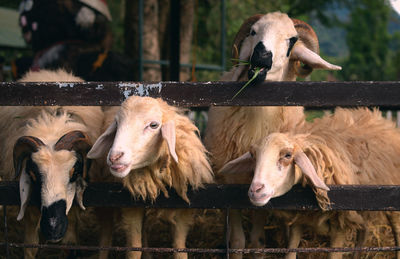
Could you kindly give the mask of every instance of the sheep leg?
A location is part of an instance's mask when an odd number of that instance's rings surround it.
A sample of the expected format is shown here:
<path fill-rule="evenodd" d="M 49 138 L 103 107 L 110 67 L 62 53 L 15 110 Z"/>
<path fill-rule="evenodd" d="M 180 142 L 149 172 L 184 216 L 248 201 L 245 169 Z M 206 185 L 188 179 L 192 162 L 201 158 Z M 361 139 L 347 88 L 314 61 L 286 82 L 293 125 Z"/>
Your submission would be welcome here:
<path fill-rule="evenodd" d="M 330 233 L 330 247 L 343 247 L 345 239 L 345 232 L 344 230 L 337 227 L 332 227 Z M 329 259 L 341 259 L 343 255 L 343 253 L 329 253 L 328 258 Z"/>
<path fill-rule="evenodd" d="M 142 232 L 142 242 L 143 242 L 142 246 L 145 247 L 149 247 L 148 236 L 148 232 L 146 228 L 146 226 L 147 224 L 145 219 L 144 224 L 144 228 Z M 143 252 L 142 257 L 142 259 L 152 259 L 153 257 L 152 253 L 148 252 Z"/>
<path fill-rule="evenodd" d="M 298 248 L 300 243 L 301 237 L 303 233 L 303 229 L 301 225 L 295 224 L 294 224 L 290 227 L 289 228 L 289 239 L 288 248 Z M 296 259 L 296 252 L 291 252 L 286 254 L 285 259 Z"/>
<path fill-rule="evenodd" d="M 144 212 L 144 208 L 123 208 L 122 211 L 122 221 L 125 227 L 127 244 L 128 247 L 142 247 L 142 229 Z M 127 258 L 132 259 L 140 259 L 142 252 L 137 251 L 137 252 L 127 252 Z"/>
<path fill-rule="evenodd" d="M 249 247 L 254 248 L 264 248 L 265 246 L 265 235 L 264 228 L 265 222 L 267 215 L 268 212 L 263 210 L 259 211 L 260 210 L 254 210 L 252 214 L 252 227 L 250 235 L 250 243 Z M 264 254 L 253 254 L 253 258 L 259 259 L 264 258 Z"/>
<path fill-rule="evenodd" d="M 101 226 L 100 231 L 99 247 L 111 247 L 112 245 L 112 238 L 114 223 L 114 209 L 110 208 L 95 208 L 95 213 L 97 217 L 98 225 Z M 99 252 L 99 259 L 107 259 L 108 257 L 109 251 L 105 250 Z"/>
<path fill-rule="evenodd" d="M 242 215 L 240 210 L 230 210 L 229 213 L 229 230 L 230 234 L 229 239 L 231 248 L 238 249 L 244 249 L 245 247 L 245 236 L 242 224 Z M 230 253 L 230 258 L 235 259 L 240 259 L 242 258 L 242 254 L 237 253 L 232 253 L 231 255 Z"/>
<path fill-rule="evenodd" d="M 24 243 L 27 244 L 39 244 L 39 235 L 38 235 L 40 219 L 40 211 L 35 207 L 27 207 L 26 210 L 24 218 L 24 226 L 25 230 L 24 237 Z M 24 251 L 24 258 L 26 259 L 31 258 L 35 258 L 38 251 L 38 248 L 25 248 Z"/>
<path fill-rule="evenodd" d="M 367 231 L 365 226 L 363 226 L 362 229 L 358 230 L 357 232 L 356 247 L 360 248 L 363 247 L 364 244 L 366 240 L 367 235 Z M 361 252 L 356 252 L 355 251 L 353 259 L 360 259 L 361 257 Z"/>
<path fill-rule="evenodd" d="M 79 212 L 77 207 L 72 207 L 68 214 L 68 227 L 66 232 L 62 240 L 63 245 L 64 244 L 77 244 L 78 242 L 77 238 L 78 228 Z M 67 256 L 67 258 L 76 258 L 77 256 L 78 251 L 76 250 L 66 250 L 65 252 Z"/>
<path fill-rule="evenodd" d="M 186 240 L 190 227 L 193 223 L 193 211 L 191 210 L 179 210 L 176 212 L 175 219 L 175 224 L 173 224 L 173 247 L 176 248 L 186 248 Z M 174 253 L 174 258 L 177 259 L 187 259 L 188 257 L 187 253 Z"/>
<path fill-rule="evenodd" d="M 387 212 L 386 215 L 389 222 L 391 226 L 393 235 L 394 236 L 395 244 L 396 246 L 400 246 L 400 213 L 398 212 Z M 400 259 L 400 251 L 397 251 L 396 254 L 396 258 L 399 259 Z"/>

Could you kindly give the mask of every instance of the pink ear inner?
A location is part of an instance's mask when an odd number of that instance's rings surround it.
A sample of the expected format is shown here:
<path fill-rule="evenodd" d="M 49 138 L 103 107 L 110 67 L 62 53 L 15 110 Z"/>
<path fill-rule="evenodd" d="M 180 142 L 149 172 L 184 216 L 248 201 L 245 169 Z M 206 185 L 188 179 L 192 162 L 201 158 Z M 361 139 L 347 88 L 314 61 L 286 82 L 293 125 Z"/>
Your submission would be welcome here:
<path fill-rule="evenodd" d="M 174 121 L 167 121 L 162 125 L 161 130 L 163 139 L 166 140 L 171 156 L 172 156 L 176 163 L 178 163 L 178 157 L 175 150 L 176 142 L 175 124 Z"/>
<path fill-rule="evenodd" d="M 325 190 L 329 191 L 329 189 L 326 185 L 319 177 L 316 172 L 314 167 L 309 159 L 304 152 L 297 152 L 294 157 L 295 162 L 306 176 L 311 180 L 315 187 Z"/>

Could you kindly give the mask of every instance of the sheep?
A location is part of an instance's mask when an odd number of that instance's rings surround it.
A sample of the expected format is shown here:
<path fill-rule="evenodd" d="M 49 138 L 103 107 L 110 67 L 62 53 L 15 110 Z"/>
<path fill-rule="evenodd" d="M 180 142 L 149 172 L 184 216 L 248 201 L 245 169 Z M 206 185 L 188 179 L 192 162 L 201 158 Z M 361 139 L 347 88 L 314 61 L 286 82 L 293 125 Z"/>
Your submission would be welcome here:
<path fill-rule="evenodd" d="M 119 179 L 135 198 L 154 201 L 161 192 L 168 198 L 168 187 L 172 187 L 182 199 L 189 203 L 187 192 L 189 184 L 194 189 L 200 188 L 206 183 L 213 183 L 213 174 L 207 157 L 207 153 L 197 134 L 198 130 L 190 120 L 181 113 L 183 112 L 161 100 L 148 97 L 131 96 L 121 106 L 114 119 L 106 130 L 97 140 L 88 154 L 88 158 L 99 158 L 107 154 L 106 160 L 112 175 Z M 144 208 L 124 208 L 122 212 L 122 221 L 126 231 L 128 246 L 142 247 L 142 220 L 144 216 Z M 173 246 L 177 248 L 185 248 L 185 241 L 192 219 L 192 212 L 183 210 L 164 210 L 164 216 L 171 220 L 174 226 Z M 140 258 L 141 252 L 132 252 L 128 254 L 128 258 Z M 187 254 L 175 253 L 174 258 L 187 258 Z"/>
<path fill-rule="evenodd" d="M 62 239 L 66 243 L 76 243 L 75 225 L 77 224 L 78 208 L 71 208 L 74 198 L 83 210 L 82 196 L 86 185 L 85 179 L 88 174 L 90 164 L 86 158 L 86 154 L 95 140 L 100 134 L 103 115 L 100 107 L 63 107 L 1 106 L 0 111 L 0 175 L 5 180 L 14 180 L 19 178 L 21 205 L 17 220 L 24 219 L 25 233 L 23 242 L 31 244 L 39 244 L 39 229 L 46 241 L 57 242 Z M 29 72 L 22 78 L 20 82 L 35 82 L 56 81 L 77 82 L 82 80 L 62 70 L 54 71 L 43 70 L 39 72 Z M 38 197 L 40 201 L 40 208 L 27 206 L 31 197 Z M 25 258 L 34 258 L 38 249 L 25 249 Z M 94 163 L 90 170 L 95 170 Z"/>
<path fill-rule="evenodd" d="M 270 199 L 285 194 L 296 184 L 306 184 L 312 186 L 320 207 L 324 210 L 328 208 L 330 203 L 327 193 L 329 184 L 363 184 L 398 185 L 400 181 L 398 158 L 400 154 L 400 131 L 396 128 L 394 123 L 383 118 L 378 110 L 371 111 L 366 108 L 352 109 L 337 108 L 335 114 L 318 119 L 311 125 L 290 133 L 271 133 L 264 140 L 253 146 L 245 154 L 229 162 L 219 172 L 229 177 L 244 170 L 254 171 L 248 193 L 251 203 L 257 206 L 262 206 L 268 203 Z M 346 229 L 360 229 L 363 224 L 363 215 L 368 217 L 369 212 L 359 213 L 352 211 L 345 212 L 323 212 L 311 215 L 305 214 L 294 219 L 292 214 L 281 214 L 280 216 L 293 221 L 294 230 L 291 249 L 298 246 L 302 233 L 302 226 L 314 227 L 317 232 L 321 234 L 330 235 L 331 247 L 339 247 L 344 245 Z M 395 240 L 399 240 L 398 212 L 388 212 L 388 217 L 392 219 Z M 342 254 L 330 254 L 330 258 L 341 258 Z M 289 253 L 287 258 L 295 258 L 295 253 Z"/>
<path fill-rule="evenodd" d="M 258 14 L 249 18 L 243 23 L 234 40 L 232 51 L 233 58 L 251 62 L 251 66 L 235 66 L 221 77 L 223 81 L 244 81 L 253 76 L 256 68 L 262 68 L 255 81 L 295 81 L 297 76 L 305 77 L 315 69 L 339 70 L 341 67 L 328 63 L 318 55 L 319 49 L 317 36 L 311 27 L 304 22 L 296 19 L 290 19 L 286 14 L 278 12 L 264 14 Z M 285 132 L 303 126 L 305 122 L 303 107 L 277 107 L 273 106 L 267 107 L 215 107 L 211 106 L 209 111 L 208 124 L 204 139 L 205 145 L 212 155 L 212 162 L 215 173 L 229 161 L 242 155 L 254 144 L 259 142 L 271 132 Z M 232 210 L 230 223 L 231 235 L 230 243 L 232 248 L 245 248 L 245 238 L 241 223 L 240 211 Z M 264 233 L 259 231 L 263 227 L 259 225 L 253 225 L 254 231 L 258 234 L 252 234 L 251 247 L 262 247 L 261 240 Z M 237 176 L 234 178 L 230 177 L 229 182 L 224 182 L 223 179 L 218 180 L 223 183 L 229 183 L 244 184 L 249 183 Z M 233 254 L 232 258 L 241 258 L 241 254 Z M 220 178 L 217 173 L 216 178 Z"/>

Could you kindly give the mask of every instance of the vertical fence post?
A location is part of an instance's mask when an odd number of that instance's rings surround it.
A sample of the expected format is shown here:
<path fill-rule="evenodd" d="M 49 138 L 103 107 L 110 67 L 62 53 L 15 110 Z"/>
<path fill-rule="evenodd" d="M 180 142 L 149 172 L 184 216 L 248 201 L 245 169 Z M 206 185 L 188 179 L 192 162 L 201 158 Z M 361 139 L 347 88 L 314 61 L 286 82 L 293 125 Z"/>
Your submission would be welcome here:
<path fill-rule="evenodd" d="M 170 35 L 169 39 L 170 49 L 170 55 L 169 60 L 170 58 L 169 80 L 174 81 L 180 81 L 179 73 L 180 75 L 180 25 L 181 13 L 180 0 L 172 0 L 170 6 Z"/>
<path fill-rule="evenodd" d="M 8 233 L 7 216 L 7 207 L 5 204 L 3 207 L 3 211 L 4 227 L 4 239 L 5 243 L 6 257 L 8 259 L 10 258 L 9 250 Z"/>
<path fill-rule="evenodd" d="M 226 43 L 226 22 L 225 24 L 226 16 L 226 4 L 225 0 L 222 0 L 221 3 L 221 44 L 221 67 L 222 71 L 225 71 L 226 55 L 225 47 Z"/>
<path fill-rule="evenodd" d="M 229 219 L 230 210 L 228 207 L 225 211 L 226 215 L 225 228 L 225 234 L 226 252 L 226 258 L 229 259 L 230 255 L 229 254 L 230 244 L 229 246 L 230 236 L 231 232 L 230 234 Z"/>
<path fill-rule="evenodd" d="M 144 8 L 144 4 L 143 0 L 139 0 L 138 5 L 139 3 L 138 14 L 138 53 L 138 57 L 139 77 L 139 81 L 143 81 L 143 73 L 144 69 L 143 64 L 143 25 L 144 23 L 143 18 Z"/>

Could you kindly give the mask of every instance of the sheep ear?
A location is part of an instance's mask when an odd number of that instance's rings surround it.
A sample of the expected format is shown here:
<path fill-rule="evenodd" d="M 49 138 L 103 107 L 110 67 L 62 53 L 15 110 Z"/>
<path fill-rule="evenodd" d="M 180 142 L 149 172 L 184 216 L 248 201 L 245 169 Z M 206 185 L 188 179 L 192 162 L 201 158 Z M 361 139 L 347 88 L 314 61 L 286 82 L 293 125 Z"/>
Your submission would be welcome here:
<path fill-rule="evenodd" d="M 291 57 L 289 57 L 293 60 L 298 60 L 307 65 L 315 69 L 337 70 L 343 69 L 339 66 L 331 64 L 323 59 L 317 54 L 302 44 L 300 43 L 296 43 L 298 44 L 295 44 L 292 50 Z"/>
<path fill-rule="evenodd" d="M 83 177 L 78 177 L 76 183 L 76 188 L 75 199 L 79 206 L 82 210 L 86 210 L 85 206 L 83 204 L 83 195 L 85 190 L 87 186 L 87 184 Z"/>
<path fill-rule="evenodd" d="M 68 184 L 67 191 L 66 208 L 66 213 L 67 215 L 70 209 L 71 209 L 76 192 L 76 182 L 75 182 Z"/>
<path fill-rule="evenodd" d="M 117 128 L 117 126 L 116 121 L 113 121 L 113 122 L 107 129 L 96 141 L 90 150 L 87 155 L 87 158 L 94 159 L 100 158 L 108 152 L 112 145 L 114 140 Z"/>
<path fill-rule="evenodd" d="M 20 208 L 19 215 L 18 213 L 17 220 L 20 221 L 24 216 L 24 214 L 27 206 L 28 206 L 31 190 L 31 180 L 27 173 L 26 173 L 24 169 L 23 172 L 21 174 L 19 182 L 20 200 L 21 203 Z"/>
<path fill-rule="evenodd" d="M 309 178 L 315 187 L 328 191 L 329 191 L 329 189 L 326 185 L 319 177 L 317 174 L 315 169 L 311 162 L 304 152 L 299 152 L 295 154 L 294 159 L 295 162 L 306 176 Z"/>
<path fill-rule="evenodd" d="M 163 124 L 161 128 L 162 136 L 166 141 L 168 145 L 169 151 L 176 163 L 178 163 L 178 156 L 177 156 L 175 147 L 176 145 L 176 138 L 175 125 L 174 121 L 171 120 L 164 123 Z"/>
<path fill-rule="evenodd" d="M 239 174 L 243 175 L 252 173 L 255 169 L 256 161 L 252 156 L 250 152 L 246 152 L 246 153 L 239 157 L 233 160 L 232 160 L 226 164 L 220 169 L 219 174 L 222 174 L 226 176 L 231 175 L 237 175 Z"/>

